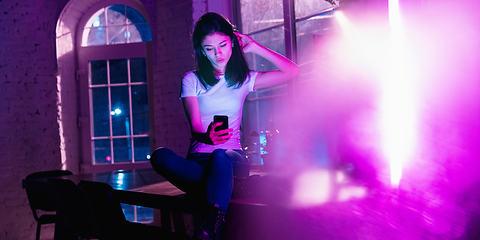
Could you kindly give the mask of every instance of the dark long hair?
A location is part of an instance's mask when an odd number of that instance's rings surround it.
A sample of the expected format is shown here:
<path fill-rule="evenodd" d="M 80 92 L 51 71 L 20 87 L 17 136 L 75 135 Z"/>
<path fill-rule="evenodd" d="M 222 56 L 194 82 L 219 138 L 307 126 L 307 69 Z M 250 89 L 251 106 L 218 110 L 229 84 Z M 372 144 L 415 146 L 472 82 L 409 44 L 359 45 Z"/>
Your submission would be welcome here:
<path fill-rule="evenodd" d="M 205 88 L 215 85 L 218 81 L 218 80 L 215 76 L 216 71 L 207 57 L 202 54 L 202 42 L 206 36 L 215 33 L 222 33 L 230 37 L 233 46 L 232 50 L 232 54 L 226 66 L 225 73 L 225 78 L 228 83 L 228 86 L 233 86 L 238 87 L 243 84 L 250 70 L 240 47 L 239 42 L 234 32 L 235 28 L 231 23 L 222 16 L 216 13 L 210 12 L 205 14 L 199 19 L 195 25 L 192 37 L 193 45 L 195 52 L 196 70 L 195 72 Z"/>

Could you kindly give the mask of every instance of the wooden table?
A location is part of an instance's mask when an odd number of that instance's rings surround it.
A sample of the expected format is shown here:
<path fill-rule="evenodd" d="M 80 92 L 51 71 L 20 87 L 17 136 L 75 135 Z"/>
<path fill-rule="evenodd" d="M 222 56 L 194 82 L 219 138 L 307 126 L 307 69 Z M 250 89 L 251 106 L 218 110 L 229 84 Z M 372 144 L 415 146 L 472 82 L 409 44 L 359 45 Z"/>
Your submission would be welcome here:
<path fill-rule="evenodd" d="M 204 202 L 197 198 L 188 195 L 174 186 L 157 173 L 152 168 L 147 169 L 125 170 L 110 172 L 83 174 L 78 174 L 56 177 L 70 180 L 77 184 L 82 180 L 100 182 L 109 184 L 114 190 L 120 202 L 132 205 L 142 206 L 160 210 L 161 214 L 161 227 L 171 228 L 171 223 L 170 214 L 175 212 L 178 213 L 201 214 L 204 206 Z M 241 215 L 243 218 L 250 213 L 258 213 L 259 209 L 269 206 L 258 199 L 232 199 L 230 203 L 227 219 L 231 218 L 232 225 L 238 225 L 231 215 Z M 48 178 L 38 178 L 36 179 L 24 179 L 22 182 L 22 188 L 44 191 L 49 191 L 49 187 L 47 183 Z M 174 222 L 175 231 L 185 231 L 185 226 L 182 226 L 183 222 L 183 218 L 177 219 L 172 215 Z M 234 232 L 238 232 L 238 229 L 230 228 Z"/>
<path fill-rule="evenodd" d="M 152 169 L 147 167 L 147 169 L 125 170 L 110 172 L 83 174 L 78 174 L 56 177 L 70 180 L 77 184 L 82 180 L 106 183 L 110 185 L 115 191 L 119 200 L 123 203 L 159 209 L 167 209 L 174 211 L 188 213 L 199 213 L 199 210 L 202 205 L 198 199 L 189 196 L 184 192 L 175 187 Z M 50 191 L 47 182 L 48 178 L 39 178 L 35 179 L 24 179 L 21 186 L 26 189 L 31 189 L 43 191 Z M 242 205 L 249 204 L 261 206 L 266 205 L 258 200 L 250 199 L 232 199 L 231 205 Z"/>

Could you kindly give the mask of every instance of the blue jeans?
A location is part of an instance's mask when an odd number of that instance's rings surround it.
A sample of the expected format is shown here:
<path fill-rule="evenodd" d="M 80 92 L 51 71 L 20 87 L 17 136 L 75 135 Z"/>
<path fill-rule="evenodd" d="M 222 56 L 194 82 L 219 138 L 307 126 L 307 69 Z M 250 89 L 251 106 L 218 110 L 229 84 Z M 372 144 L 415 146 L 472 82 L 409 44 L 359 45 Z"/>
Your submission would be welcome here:
<path fill-rule="evenodd" d="M 171 183 L 181 190 L 190 194 L 197 194 L 201 196 L 206 196 L 207 204 L 217 204 L 221 207 L 223 211 L 226 211 L 231 197 L 234 183 L 234 176 L 241 177 L 248 177 L 249 171 L 249 164 L 245 154 L 240 150 L 231 150 L 217 149 L 211 153 L 200 153 L 188 154 L 187 159 L 179 156 L 171 150 L 167 148 L 159 148 L 153 152 L 150 159 L 153 169 Z"/>

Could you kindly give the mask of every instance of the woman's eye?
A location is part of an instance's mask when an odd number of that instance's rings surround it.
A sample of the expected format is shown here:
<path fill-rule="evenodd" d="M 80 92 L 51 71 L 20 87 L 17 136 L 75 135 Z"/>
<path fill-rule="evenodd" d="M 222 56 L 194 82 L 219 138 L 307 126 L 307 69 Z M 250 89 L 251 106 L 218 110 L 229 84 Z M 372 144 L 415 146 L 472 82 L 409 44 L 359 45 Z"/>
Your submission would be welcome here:
<path fill-rule="evenodd" d="M 205 51 L 209 51 L 213 50 L 213 48 L 206 48 Z"/>
<path fill-rule="evenodd" d="M 227 45 L 225 44 L 221 45 L 219 46 L 221 47 L 225 47 Z"/>

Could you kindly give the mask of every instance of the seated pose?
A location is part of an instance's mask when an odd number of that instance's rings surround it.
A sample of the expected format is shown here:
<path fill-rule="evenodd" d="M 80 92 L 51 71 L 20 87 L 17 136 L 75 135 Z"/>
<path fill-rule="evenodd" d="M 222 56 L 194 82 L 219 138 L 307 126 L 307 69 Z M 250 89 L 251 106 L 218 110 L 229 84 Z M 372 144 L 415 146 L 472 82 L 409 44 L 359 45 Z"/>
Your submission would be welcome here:
<path fill-rule="evenodd" d="M 218 239 L 218 233 L 224 221 L 224 215 L 227 210 L 232 193 L 234 182 L 234 173 L 242 177 L 248 177 L 248 170 L 238 170 L 236 166 L 244 166 L 249 164 L 245 154 L 241 150 L 239 129 L 241 124 L 243 104 L 248 93 L 260 88 L 270 87 L 293 78 L 299 74 L 299 67 L 288 59 L 264 47 L 245 35 L 235 32 L 231 23 L 220 15 L 215 13 L 206 13 L 199 19 L 194 28 L 192 39 L 195 52 L 196 71 L 186 73 L 182 81 L 181 97 L 186 115 L 190 124 L 192 137 L 187 157 L 182 158 L 168 148 L 158 148 L 152 153 L 151 164 L 156 171 L 181 190 L 191 194 L 199 194 L 206 197 L 209 210 L 205 221 L 192 239 Z M 243 54 L 250 52 L 257 54 L 274 64 L 279 70 L 262 72 L 250 71 Z M 227 129 L 217 129 L 222 123 L 213 121 L 214 115 L 221 115 L 228 116 L 229 125 Z"/>

